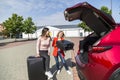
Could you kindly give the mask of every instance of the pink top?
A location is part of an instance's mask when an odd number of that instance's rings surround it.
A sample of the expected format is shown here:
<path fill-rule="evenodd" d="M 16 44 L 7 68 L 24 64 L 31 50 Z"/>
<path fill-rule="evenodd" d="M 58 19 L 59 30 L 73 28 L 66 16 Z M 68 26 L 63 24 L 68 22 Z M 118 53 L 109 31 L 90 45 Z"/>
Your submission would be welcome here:
<path fill-rule="evenodd" d="M 39 54 L 39 50 L 48 50 L 48 54 L 50 51 L 50 38 L 45 39 L 40 36 L 37 40 L 36 49 L 37 54 Z"/>

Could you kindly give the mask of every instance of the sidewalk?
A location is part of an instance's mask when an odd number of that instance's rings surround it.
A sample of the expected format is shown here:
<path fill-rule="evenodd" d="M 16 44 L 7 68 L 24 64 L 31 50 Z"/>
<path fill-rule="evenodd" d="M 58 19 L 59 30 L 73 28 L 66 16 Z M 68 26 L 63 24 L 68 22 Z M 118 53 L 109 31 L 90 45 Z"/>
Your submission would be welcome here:
<path fill-rule="evenodd" d="M 14 46 L 18 46 L 22 44 L 26 44 L 28 42 L 34 41 L 36 39 L 29 39 L 31 40 L 25 39 L 20 39 L 22 38 L 18 39 L 14 40 L 16 39 L 6 39 L 0 40 L 0 49 L 8 48 Z"/>
<path fill-rule="evenodd" d="M 9 39 L 0 39 L 0 43 L 9 43 L 17 41 L 22 41 L 27 40 L 29 39 L 18 38 L 20 39 L 11 38 L 13 39 L 7 38 Z"/>
<path fill-rule="evenodd" d="M 79 43 L 79 41 L 83 39 L 84 38 L 80 38 L 76 37 L 74 38 L 70 38 L 71 41 L 74 42 L 74 52 L 72 54 L 72 62 L 75 63 L 75 66 L 72 68 L 73 72 L 73 80 L 80 80 L 78 76 L 77 69 L 76 71 L 76 66 L 75 58 L 74 58 L 78 51 Z M 73 63 L 73 65 L 74 65 L 74 64 Z"/>

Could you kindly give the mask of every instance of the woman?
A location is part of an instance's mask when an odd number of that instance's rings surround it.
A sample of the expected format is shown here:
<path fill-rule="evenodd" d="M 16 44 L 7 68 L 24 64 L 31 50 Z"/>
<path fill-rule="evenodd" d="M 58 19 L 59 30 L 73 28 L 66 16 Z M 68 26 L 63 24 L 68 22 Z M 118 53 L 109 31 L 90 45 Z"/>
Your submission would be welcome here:
<path fill-rule="evenodd" d="M 65 68 L 68 74 L 72 74 L 71 73 L 68 68 L 68 67 L 64 58 L 65 56 L 64 51 L 59 49 L 56 45 L 57 40 L 58 41 L 60 41 L 64 40 L 64 32 L 63 31 L 59 31 L 56 38 L 53 39 L 52 47 L 53 46 L 54 47 L 53 51 L 53 55 L 55 59 L 56 63 L 57 70 L 57 74 L 61 73 L 60 72 L 59 61 L 59 56 L 61 60 L 63 64 L 63 65 Z"/>
<path fill-rule="evenodd" d="M 48 77 L 48 78 L 52 78 L 53 76 L 50 71 L 49 65 L 50 63 L 50 44 L 51 38 L 49 34 L 50 33 L 48 28 L 43 28 L 41 36 L 38 38 L 36 47 L 37 53 L 37 57 L 40 57 L 41 56 L 45 58 L 45 64 L 46 70 L 45 75 L 49 76 Z"/>

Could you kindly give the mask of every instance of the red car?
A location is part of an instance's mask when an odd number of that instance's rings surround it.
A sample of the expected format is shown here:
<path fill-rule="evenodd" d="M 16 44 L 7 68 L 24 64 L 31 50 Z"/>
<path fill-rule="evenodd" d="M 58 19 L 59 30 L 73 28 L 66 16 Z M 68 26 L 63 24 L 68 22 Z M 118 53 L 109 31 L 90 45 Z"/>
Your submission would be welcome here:
<path fill-rule="evenodd" d="M 93 33 L 92 33 L 83 39 L 85 40 L 80 41 L 80 44 L 77 56 L 75 57 L 76 61 L 78 74 L 80 78 L 80 80 L 120 80 L 120 35 L 120 24 L 115 23 L 111 15 L 105 13 L 97 9 L 88 3 L 87 2 L 83 2 L 83 3 L 76 4 L 75 6 L 68 8 L 64 11 L 64 15 L 66 20 L 71 21 L 79 19 L 80 20 L 85 22 L 87 26 L 93 30 Z"/>

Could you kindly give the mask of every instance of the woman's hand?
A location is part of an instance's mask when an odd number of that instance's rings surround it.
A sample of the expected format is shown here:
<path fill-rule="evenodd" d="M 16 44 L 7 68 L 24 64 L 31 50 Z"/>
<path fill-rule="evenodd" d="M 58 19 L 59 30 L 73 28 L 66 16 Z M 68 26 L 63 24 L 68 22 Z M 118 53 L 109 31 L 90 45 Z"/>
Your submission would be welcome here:
<path fill-rule="evenodd" d="M 37 53 L 36 57 L 40 57 L 39 53 L 38 55 Z"/>
<path fill-rule="evenodd" d="M 54 47 L 57 47 L 57 44 L 55 44 Z"/>
<path fill-rule="evenodd" d="M 49 57 L 50 56 L 50 52 L 48 52 Z"/>

